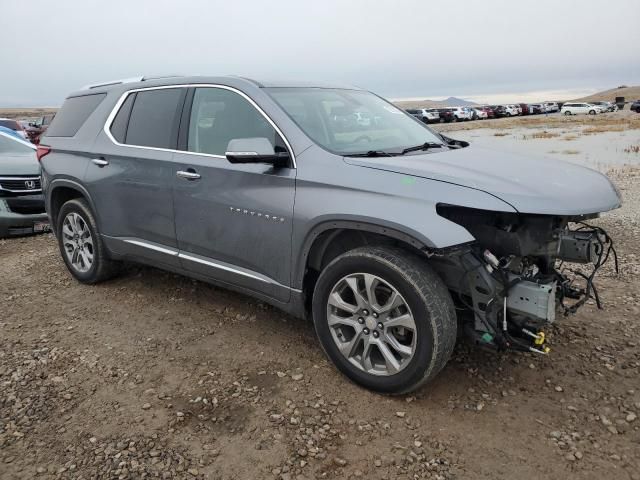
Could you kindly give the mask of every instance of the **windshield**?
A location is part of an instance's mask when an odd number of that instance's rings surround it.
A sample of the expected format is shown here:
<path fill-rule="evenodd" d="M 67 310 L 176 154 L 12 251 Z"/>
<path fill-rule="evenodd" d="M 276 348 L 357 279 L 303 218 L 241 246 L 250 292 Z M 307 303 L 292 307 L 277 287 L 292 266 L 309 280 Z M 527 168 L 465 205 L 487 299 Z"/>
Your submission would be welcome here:
<path fill-rule="evenodd" d="M 0 154 L 23 155 L 34 155 L 34 149 L 28 145 L 17 139 L 15 139 L 8 135 L 0 132 Z"/>
<path fill-rule="evenodd" d="M 426 143 L 436 143 L 443 144 L 443 140 L 423 123 L 391 104 L 369 92 L 356 90 L 313 88 L 266 88 L 276 102 L 311 139 L 324 148 L 339 155 L 359 154 L 374 151 L 393 153 L 401 153 L 405 148 Z"/>

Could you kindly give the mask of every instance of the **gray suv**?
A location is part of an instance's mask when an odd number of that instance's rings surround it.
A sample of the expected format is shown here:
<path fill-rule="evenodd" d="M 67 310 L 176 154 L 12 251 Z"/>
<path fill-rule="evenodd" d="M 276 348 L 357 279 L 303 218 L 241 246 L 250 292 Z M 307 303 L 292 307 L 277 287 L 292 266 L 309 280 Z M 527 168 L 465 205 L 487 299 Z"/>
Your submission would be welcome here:
<path fill-rule="evenodd" d="M 264 83 L 237 77 L 173 77 L 95 85 L 69 95 L 39 146 L 47 211 L 64 261 L 74 278 L 89 285 L 111 277 L 122 260 L 144 263 L 249 294 L 294 315 L 312 319 L 322 348 L 338 368 L 352 380 L 375 391 L 394 393 L 411 391 L 434 377 L 446 365 L 459 335 L 465 334 L 483 347 L 547 353 L 543 327 L 555 320 L 556 312 L 571 313 L 594 294 L 593 274 L 609 256 L 612 244 L 605 232 L 582 222 L 621 205 L 619 194 L 608 178 L 594 171 L 555 160 L 522 158 L 447 138 L 373 93 L 350 87 Z M 560 261 L 592 264 L 582 284 L 559 268 Z"/>

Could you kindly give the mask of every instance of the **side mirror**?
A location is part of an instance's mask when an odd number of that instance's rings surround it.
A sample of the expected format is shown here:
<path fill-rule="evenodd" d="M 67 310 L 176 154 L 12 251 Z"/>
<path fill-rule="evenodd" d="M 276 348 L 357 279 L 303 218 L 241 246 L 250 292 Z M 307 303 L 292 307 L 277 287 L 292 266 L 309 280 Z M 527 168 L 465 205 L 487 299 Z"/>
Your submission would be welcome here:
<path fill-rule="evenodd" d="M 288 165 L 290 156 L 287 152 L 275 152 L 274 148 L 269 140 L 263 137 L 247 138 L 233 139 L 229 141 L 225 155 L 228 161 L 233 164 L 245 164 L 262 163 L 271 164 L 277 167 L 284 167 Z"/>

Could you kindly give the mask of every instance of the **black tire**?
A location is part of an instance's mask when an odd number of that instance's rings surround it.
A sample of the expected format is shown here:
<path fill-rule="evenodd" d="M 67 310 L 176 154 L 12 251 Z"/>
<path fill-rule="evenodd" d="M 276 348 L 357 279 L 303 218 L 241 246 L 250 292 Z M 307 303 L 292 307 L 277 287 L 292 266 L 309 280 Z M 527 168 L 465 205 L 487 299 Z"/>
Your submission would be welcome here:
<path fill-rule="evenodd" d="M 590 110 L 589 113 L 591 115 L 596 115 L 596 111 L 594 110 Z"/>
<path fill-rule="evenodd" d="M 571 112 L 567 110 L 568 111 L 565 111 L 564 115 L 566 116 L 570 116 L 571 114 Z"/>
<path fill-rule="evenodd" d="M 364 387 L 381 393 L 394 394 L 406 393 L 416 389 L 436 376 L 443 368 L 451 356 L 457 337 L 457 320 L 454 305 L 449 292 L 441 279 L 430 267 L 423 258 L 398 248 L 369 246 L 355 249 L 338 256 L 321 273 L 314 289 L 312 310 L 315 329 L 322 347 L 327 355 L 341 372 L 354 382 Z M 413 356 L 402 370 L 395 374 L 383 376 L 371 374 L 355 366 L 343 356 L 333 338 L 327 322 L 327 302 L 333 287 L 346 276 L 355 273 L 369 273 L 377 276 L 392 285 L 403 297 L 413 313 L 416 326 L 416 344 Z"/>
<path fill-rule="evenodd" d="M 89 206 L 85 200 L 79 198 L 67 201 L 60 209 L 57 215 L 56 230 L 56 236 L 58 241 L 60 252 L 64 262 L 72 276 L 82 283 L 89 284 L 93 284 L 98 283 L 113 277 L 118 271 L 118 263 L 110 259 L 99 234 L 94 216 Z M 90 268 L 84 272 L 78 270 L 70 261 L 67 256 L 63 242 L 63 234 L 62 230 L 65 218 L 72 213 L 79 215 L 89 229 L 93 242 L 93 261 Z"/>

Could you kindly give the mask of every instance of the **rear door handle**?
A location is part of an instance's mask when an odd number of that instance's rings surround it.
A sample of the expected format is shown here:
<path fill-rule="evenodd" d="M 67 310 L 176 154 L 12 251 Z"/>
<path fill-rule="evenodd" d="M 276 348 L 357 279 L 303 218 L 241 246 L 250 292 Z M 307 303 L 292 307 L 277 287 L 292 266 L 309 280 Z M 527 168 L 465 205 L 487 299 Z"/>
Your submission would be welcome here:
<path fill-rule="evenodd" d="M 186 171 L 177 171 L 176 174 L 179 178 L 183 178 L 189 180 L 196 180 L 201 178 L 201 175 L 196 172 L 192 169 L 190 169 Z"/>
<path fill-rule="evenodd" d="M 103 167 L 109 165 L 109 163 L 107 160 L 100 158 L 95 158 L 91 160 L 93 164 L 98 165 L 96 166 Z"/>

